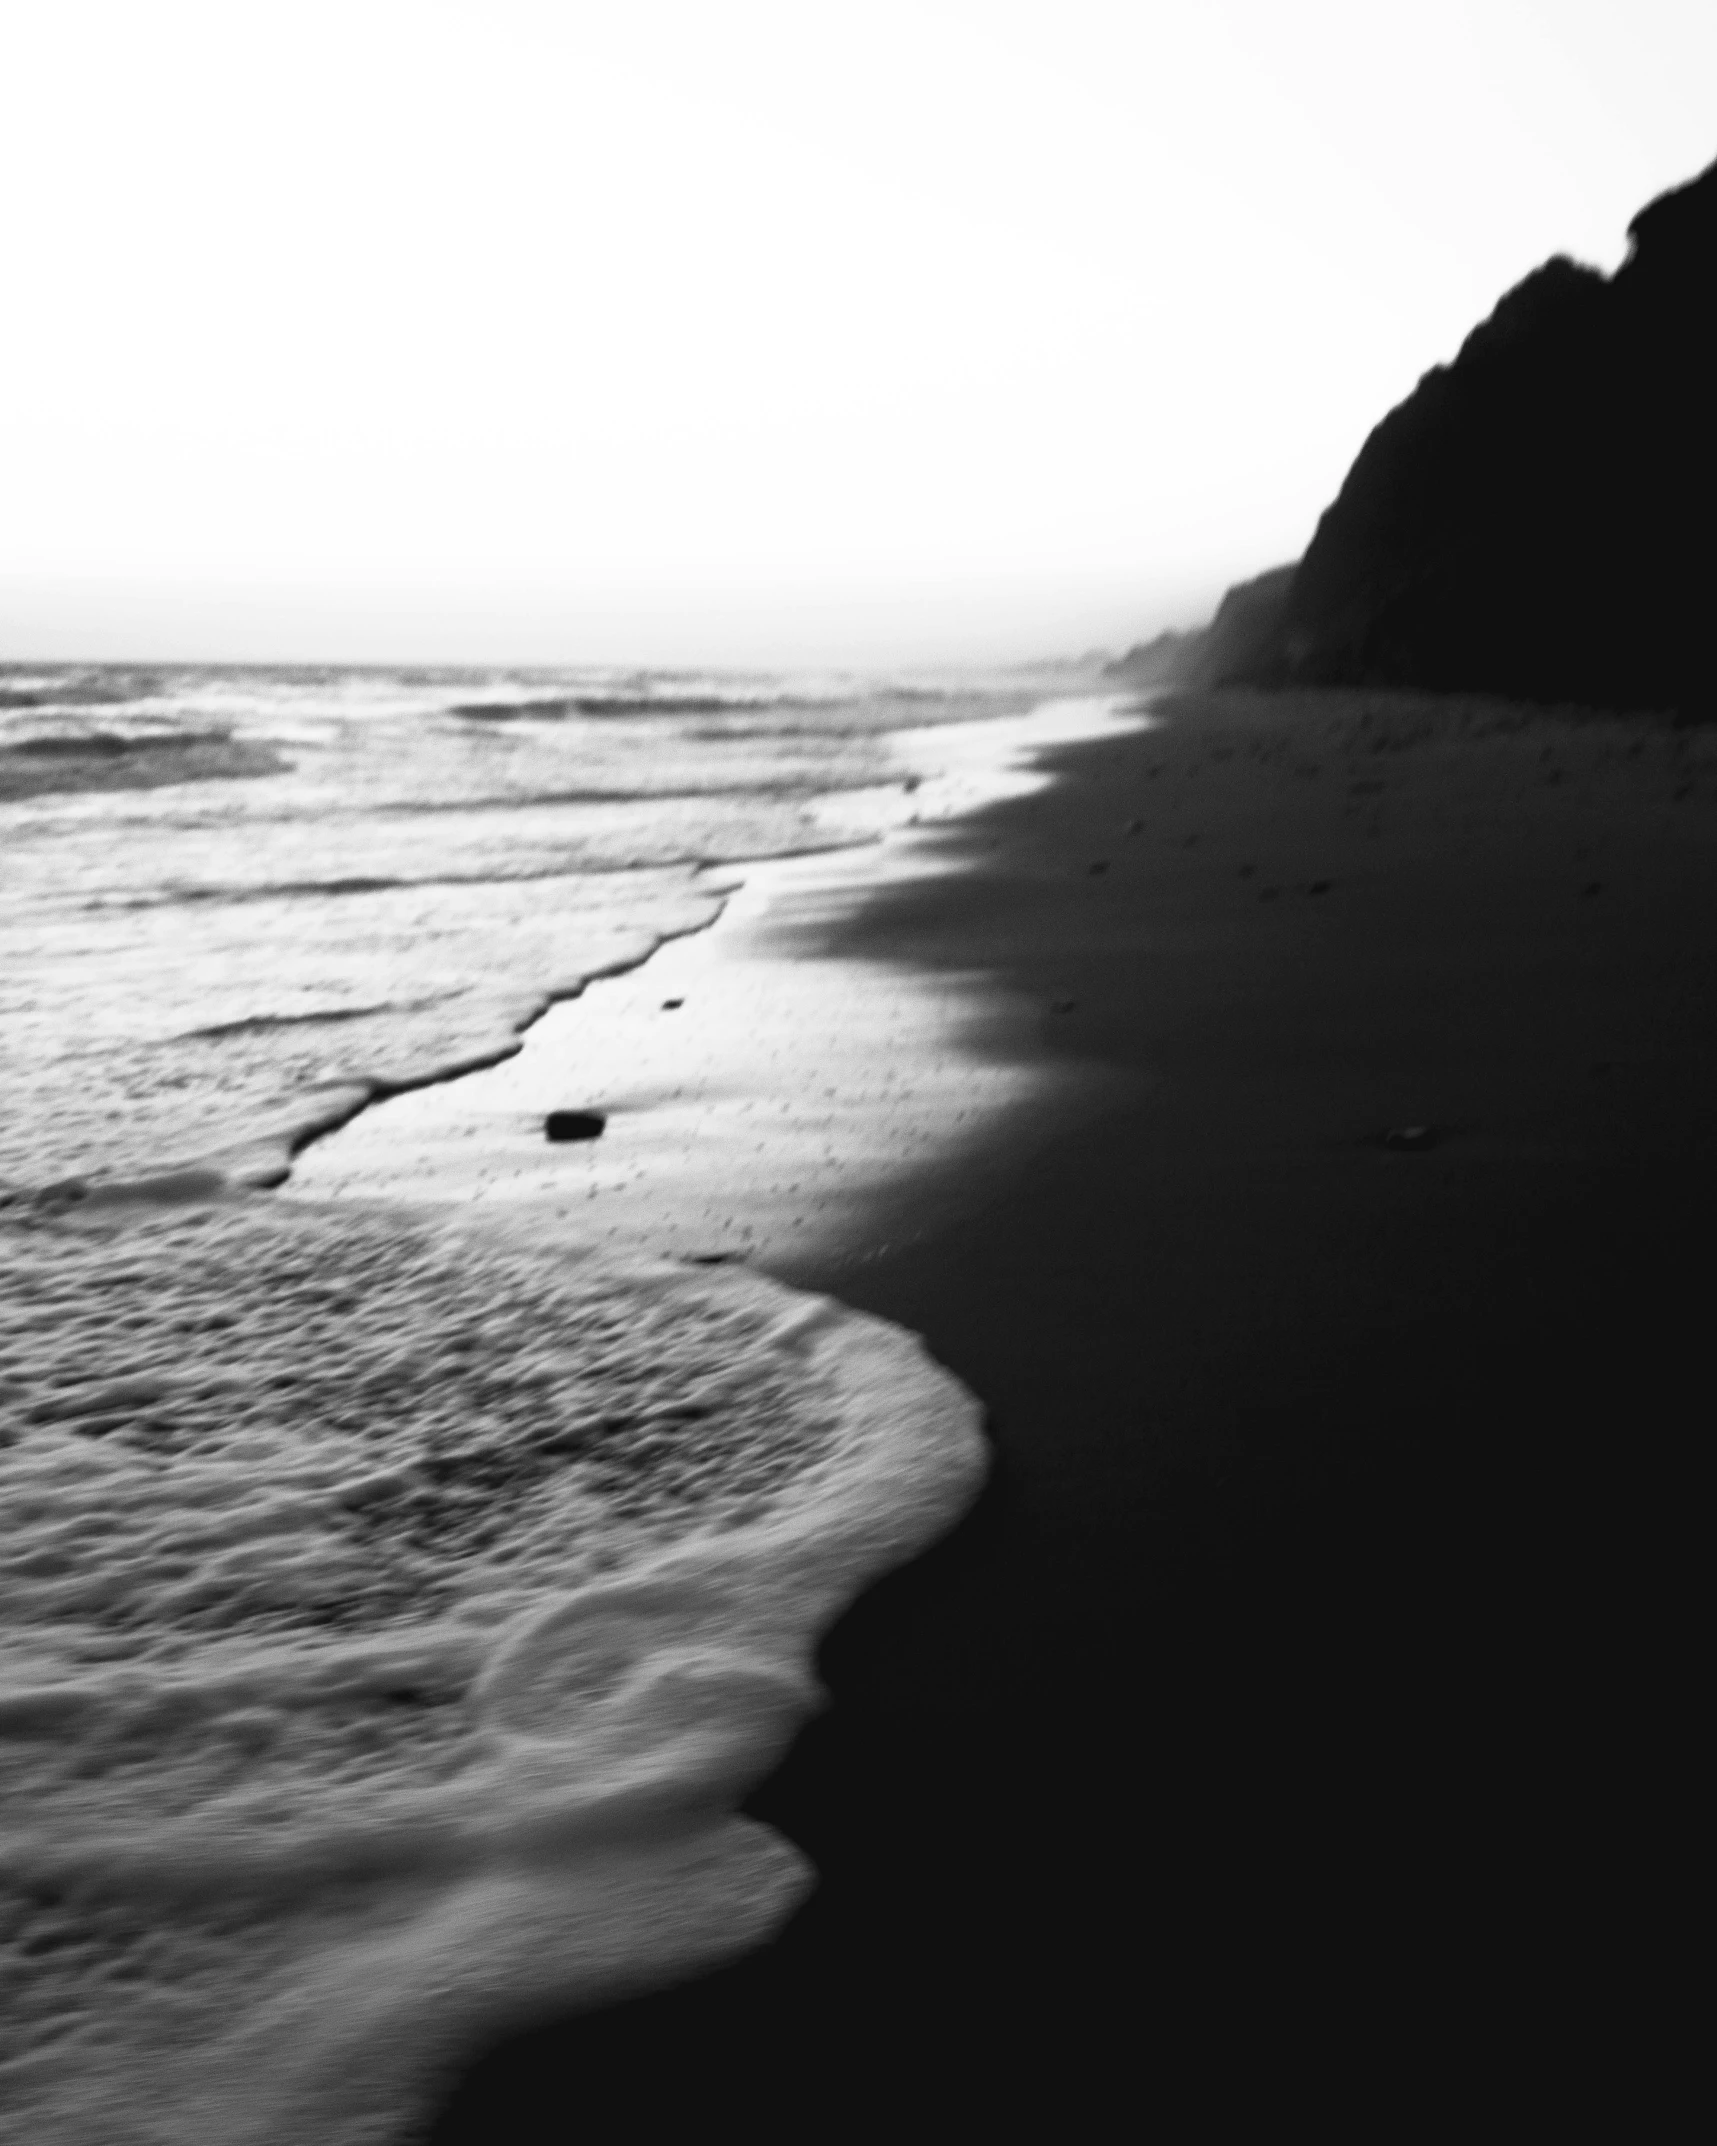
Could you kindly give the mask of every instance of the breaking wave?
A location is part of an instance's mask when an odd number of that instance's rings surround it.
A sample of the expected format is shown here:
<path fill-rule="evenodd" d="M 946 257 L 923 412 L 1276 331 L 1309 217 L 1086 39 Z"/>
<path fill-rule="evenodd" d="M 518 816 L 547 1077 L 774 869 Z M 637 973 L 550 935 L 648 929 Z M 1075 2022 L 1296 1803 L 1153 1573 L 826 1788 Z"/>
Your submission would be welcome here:
<path fill-rule="evenodd" d="M 145 789 L 205 780 L 228 780 L 280 773 L 290 764 L 277 750 L 263 741 L 235 739 L 225 730 L 183 730 L 127 736 L 105 731 L 46 735 L 0 744 L 0 801 L 85 790 Z"/>
<path fill-rule="evenodd" d="M 449 712 L 466 720 L 495 721 L 530 718 L 550 720 L 581 716 L 712 714 L 758 708 L 819 709 L 829 706 L 830 701 L 780 694 L 710 693 L 674 695 L 645 689 L 634 692 L 454 704 Z"/>

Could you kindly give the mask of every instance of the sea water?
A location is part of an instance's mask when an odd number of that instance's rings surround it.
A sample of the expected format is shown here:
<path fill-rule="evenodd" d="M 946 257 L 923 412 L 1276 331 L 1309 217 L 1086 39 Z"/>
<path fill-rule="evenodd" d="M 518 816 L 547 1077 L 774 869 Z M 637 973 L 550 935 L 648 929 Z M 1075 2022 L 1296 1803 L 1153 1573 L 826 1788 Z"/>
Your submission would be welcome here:
<path fill-rule="evenodd" d="M 212 1158 L 255 1179 L 277 1174 L 293 1146 L 372 1098 L 503 1054 L 545 1004 L 713 919 L 711 866 L 832 846 L 906 815 L 911 771 L 891 748 L 902 727 L 1026 708 L 1035 697 L 1014 680 L 945 684 L 850 680 L 247 670 L 28 672 L 0 671 L 0 1185 L 36 1187 L 58 1175 L 135 1174 Z"/>
<path fill-rule="evenodd" d="M 812 1882 L 795 1849 L 733 1812 L 819 1700 L 810 1666 L 818 1633 L 862 1583 L 945 1528 L 982 1475 L 975 1404 L 908 1334 L 745 1273 L 622 1257 L 502 1214 L 270 1197 L 298 1146 L 383 1098 L 506 1056 L 543 1007 L 713 921 L 742 861 L 866 841 L 913 816 L 928 771 L 954 807 L 982 789 L 986 728 L 1042 698 L 1021 681 L 15 668 L 0 679 L 0 2128 L 39 2141 L 398 2139 L 486 2032 L 704 1968 L 765 1938 Z M 955 723 L 967 745 L 916 761 L 903 741 Z"/>

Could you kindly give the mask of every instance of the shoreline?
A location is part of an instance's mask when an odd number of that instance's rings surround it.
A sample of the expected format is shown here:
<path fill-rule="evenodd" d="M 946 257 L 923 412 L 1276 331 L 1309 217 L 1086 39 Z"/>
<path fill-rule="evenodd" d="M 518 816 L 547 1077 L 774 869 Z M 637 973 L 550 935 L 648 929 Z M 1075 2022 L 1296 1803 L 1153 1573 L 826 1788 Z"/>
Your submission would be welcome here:
<path fill-rule="evenodd" d="M 739 1955 L 770 1936 L 815 1880 L 803 1851 L 737 1808 L 746 1788 L 770 1770 L 821 1697 L 811 1658 L 818 1636 L 873 1577 L 899 1566 L 944 1532 L 975 1497 L 988 1467 L 976 1400 L 925 1352 L 919 1337 L 818 1294 L 793 1293 L 761 1267 L 695 1277 L 632 1238 L 557 1226 L 543 1202 L 473 1201 L 435 1169 L 401 1188 L 412 1165 L 410 1142 L 385 1148 L 380 1181 L 348 1186 L 358 1197 L 343 1207 L 314 1182 L 298 1187 L 304 1198 L 273 1200 L 198 1167 L 80 1187 L 24 1218 L 52 1232 L 52 1248 L 84 1276 L 83 1297 L 99 1305 L 111 1292 L 101 1264 L 185 1297 L 215 1336 L 247 1324 L 225 1301 L 233 1289 L 258 1291 L 310 1371 L 260 1378 L 262 1396 L 286 1395 L 288 1438 L 344 1435 L 350 1348 L 364 1365 L 363 1335 L 353 1344 L 337 1277 L 344 1263 L 364 1265 L 383 1332 L 398 1338 L 402 1302 L 383 1280 L 434 1240 L 461 1277 L 457 1308 L 438 1301 L 433 1248 L 404 1327 L 424 1326 L 407 1354 L 382 1354 L 380 1379 L 396 1403 L 410 1377 L 422 1383 L 422 1400 L 393 1412 L 405 1445 L 374 1473 L 378 1499 L 298 1516 L 301 1533 L 327 1521 L 333 1536 L 310 1552 L 294 1539 L 283 1553 L 288 1565 L 322 1562 L 320 1584 L 335 1591 L 308 1619 L 317 1643 L 371 1606 L 374 1572 L 396 1549 L 389 1527 L 419 1546 L 470 1493 L 472 1469 L 489 1474 L 480 1503 L 508 1515 L 477 1526 L 522 1538 L 497 1553 L 508 1571 L 496 1600 L 467 1604 L 476 1626 L 505 1625 L 498 1654 L 485 1660 L 468 1630 L 434 1632 L 384 1660 L 368 1640 L 347 1650 L 368 1699 L 394 1727 L 393 1705 L 454 1705 L 478 1743 L 508 1745 L 493 1779 L 464 1779 L 470 1766 L 497 1762 L 497 1752 L 462 1753 L 447 1779 L 410 1780 L 410 1766 L 374 1722 L 359 1721 L 352 1734 L 379 1740 L 405 1770 L 394 1817 L 404 1846 L 389 1839 L 385 1817 L 365 1835 L 363 1821 L 342 1810 L 320 1830 L 292 1832 L 283 1817 L 260 1851 L 239 1825 L 227 1834 L 199 1807 L 195 1833 L 150 1825 L 145 1791 L 133 1831 L 92 1802 L 94 1833 L 61 1813 L 71 1832 L 57 1842 L 52 1828 L 19 1844 L 25 1864 L 51 1883 L 94 1860 L 117 1895 L 147 1884 L 160 1892 L 162 1927 L 173 1925 L 169 1900 L 193 1903 L 209 1885 L 261 1897 L 298 1880 L 308 1952 L 302 1975 L 246 2009 L 235 1990 L 232 2032 L 214 2031 L 187 2006 L 182 2020 L 183 2064 L 150 2065 L 122 2005 L 93 2030 L 82 2084 L 38 2066 L 38 2085 L 117 2104 L 127 2073 L 136 2104 L 179 2111 L 167 2120 L 274 2135 L 283 2125 L 405 2120 L 417 2087 L 444 2075 L 443 2053 L 481 2032 L 553 2007 L 607 2003 Z M 684 1456 L 713 1503 L 705 1540 L 693 1526 L 684 1544 L 648 1544 L 638 1485 L 621 1484 L 614 1528 L 580 1561 L 576 1518 L 547 1583 L 571 1594 L 532 1624 L 530 1583 L 516 1562 L 531 1531 L 515 1509 L 517 1484 L 475 1430 L 469 1451 L 423 1426 L 440 1413 L 484 1423 L 539 1372 L 530 1295 L 583 1268 L 596 1292 L 566 1323 L 566 1349 L 590 1332 L 603 1362 L 602 1277 L 617 1290 L 689 1305 L 693 1341 L 743 1300 L 763 1319 L 765 1346 L 799 1365 L 807 1395 L 821 1393 L 835 1443 L 780 1491 L 723 1508 L 708 1454 Z M 787 1047 L 786 1092 L 803 1084 L 807 978 L 817 965 L 793 948 L 857 904 L 855 894 L 903 876 L 916 883 L 952 866 L 932 853 L 935 837 L 897 834 L 859 849 L 773 859 L 725 898 L 724 958 L 710 959 L 711 932 L 683 935 L 692 972 L 731 970 L 777 998 L 776 1043 Z M 955 1037 L 986 998 L 981 977 L 951 998 L 946 979 L 906 983 L 882 964 L 869 1006 L 894 1008 L 880 1051 L 881 1091 L 848 1099 L 851 1125 L 882 1113 L 894 1152 L 875 1147 L 848 1170 L 847 1209 L 876 1196 L 885 1176 L 903 1179 L 916 1157 L 899 1151 L 916 1103 L 918 1148 L 934 1148 L 947 1123 L 974 1112 L 975 1083 Z M 1114 706 L 1120 696 L 1099 696 L 986 723 L 936 745 L 947 766 L 916 773 L 861 805 L 900 813 L 900 792 L 956 817 L 977 791 L 1020 797 L 1049 781 L 1023 764 L 1044 734 L 1105 735 L 1130 727 Z M 201 1326 L 194 1319 L 174 1328 L 190 1337 L 163 1371 L 152 1335 L 137 1344 L 130 1331 L 149 1322 L 127 1315 L 99 1347 L 73 1351 L 69 1440 L 84 1437 L 88 1403 L 134 1387 L 163 1408 L 184 1388 L 194 1413 Z M 634 1431 L 640 1457 L 675 1435 L 645 1428 L 622 1362 L 619 1397 L 598 1416 L 573 1417 L 563 1440 L 516 1453 L 518 1479 L 552 1499 L 555 1468 L 536 1468 L 545 1455 L 592 1450 L 597 1460 Z M 716 1110 L 698 1106 L 692 1115 L 720 1120 L 723 1090 L 742 1116 L 757 1102 L 756 1059 L 734 1049 L 750 1035 L 746 1003 L 716 1019 L 712 989 L 698 1000 L 715 1073 Z M 811 1060 L 849 1080 L 854 1037 L 869 1017 L 853 1000 L 846 963 Z M 704 1168 L 759 1210 L 759 1189 L 748 1151 L 779 1148 L 782 1127 L 771 1122 L 741 1157 L 718 1140 Z M 243 1466 L 209 1503 L 248 1497 L 268 1504 L 269 1440 L 255 1431 Z M 316 1918 L 316 1878 L 364 1861 L 372 1891 Z M 771 1423 L 769 1378 L 732 1386 L 731 1401 L 743 1422 Z M 348 2019 L 341 1990 L 360 1958 L 385 1977 Z M 232 1695 L 219 1677 L 183 1685 L 184 1704 L 218 1715 Z M 615 1680 L 606 1654 L 618 1641 L 652 1663 L 649 1674 Z M 686 1175 L 670 1142 L 660 1189 L 669 1206 L 685 1197 Z M 245 1555 L 239 1588 L 278 1585 L 262 1555 Z M 266 1687 L 272 1659 L 265 1641 L 244 1672 L 246 1694 Z M 932 1075 L 926 1091 L 904 1101 L 897 1057 Z M 136 1464 L 130 1427 L 99 1452 L 118 1469 Z M 442 1075 L 440 1099 L 467 1105 L 481 1082 Z M 340 1531 L 359 1509 L 373 1536 L 358 1559 Z M 392 1881 L 415 1898 L 381 1901 L 390 1934 L 378 1939 L 366 1923 Z M 997 1072 L 992 1115 L 1011 1107 L 1018 1079 L 1009 1068 Z M 337 1636 L 318 1672 L 338 1680 L 350 1667 Z M 816 1105 L 823 1180 L 830 1178 L 829 1112 Z M 683 1416 L 706 1419 L 726 1405 L 714 1388 Z M 673 1365 L 676 1328 L 656 1337 L 657 1364 Z M 525 1116 L 532 1156 L 543 1155 L 541 1114 Z M 380 2035 L 388 2047 L 366 2066 L 357 2062 L 366 2038 Z M 609 1871 L 601 1845 L 610 1835 L 629 1844 Z M 672 957 L 667 954 L 642 988 L 659 994 Z M 674 1860 L 695 1834 L 703 1844 L 685 1871 Z M 284 1289 L 267 1286 L 276 1251 L 289 1278 Z M 116 1383 L 101 1372 L 141 1363 L 142 1375 Z M 903 994 L 918 1001 L 919 1025 L 899 1020 Z M 584 1646 L 602 1666 L 593 1686 L 580 1662 Z M 542 1705 L 545 1691 L 566 1701 L 550 1723 Z M 780 1230 L 767 1248 L 777 1264 L 789 1241 Z M 341 1316 L 337 1338 L 322 1319 L 330 1304 Z M 443 1862 L 445 1901 L 436 1896 L 433 1865 Z M 946 1095 L 951 1065 L 965 1109 Z M 177 1744 L 155 1755 L 170 1776 Z M 589 1042 L 589 1021 L 577 1024 L 572 1043 Z M 659 1103 L 638 1113 L 646 1126 L 662 1112 Z M 638 1187 L 627 1184 L 625 1207 L 639 1206 Z M 293 1535 L 279 1512 L 269 1533 Z M 385 1447 L 373 1443 L 365 1457 L 374 1468 Z M 146 1444 L 157 1428 L 152 1418 L 137 1434 Z M 279 1764 L 291 1772 L 290 1736 Z M 855 1159 L 835 1155 L 835 1176 Z M 636 974 L 649 956 L 613 976 Z M 418 1689 L 424 1662 L 431 1695 Z M 115 1428 L 102 1416 L 97 1438 Z M 255 1638 L 241 1632 L 237 1654 Z"/>
<path fill-rule="evenodd" d="M 837 1256 L 769 1270 L 910 1327 L 988 1405 L 996 1474 L 968 1521 L 848 1612 L 820 1657 L 834 1704 L 747 1806 L 811 1855 L 822 1887 L 774 1947 L 707 1981 L 514 2038 L 473 2066 L 434 2138 L 554 2137 L 530 2112 L 568 2068 L 660 2116 L 692 2114 L 721 2094 L 769 2121 L 803 2120 L 835 2077 L 876 2108 L 937 2105 L 986 2120 L 1018 2108 L 1214 2108 L 1273 2078 L 1283 2109 L 1360 2097 L 1398 2121 L 1504 2053 L 1529 2069 L 1546 2045 L 1520 2012 L 1522 1990 L 1589 2025 L 1615 1985 L 1600 1936 L 1626 1889 L 1613 1835 L 1645 1814 L 1602 1807 L 1593 1742 L 1631 1738 L 1647 1777 L 1669 1734 L 1648 1703 L 1681 1664 L 1658 1630 L 1680 1582 L 1663 1548 L 1665 1487 L 1683 1466 L 1675 1395 L 1697 1371 L 1703 1267 L 1680 1250 L 1717 1183 L 1705 1109 L 1717 1028 L 1696 919 L 1711 908 L 1709 747 L 1654 721 L 1355 692 L 1178 701 L 1163 729 L 1056 753 L 1052 789 L 984 811 L 944 836 L 971 869 L 888 891 L 823 939 L 824 951 L 948 971 L 994 961 L 1012 1009 L 967 1045 L 1112 1076 L 1111 1098 L 871 1208 Z M 1390 1152 L 1385 1132 L 1431 1125 L 1433 1152 Z M 1567 2058 L 1593 2078 L 1607 2056 L 1602 2033 Z"/>
<path fill-rule="evenodd" d="M 1027 713 L 896 733 L 902 775 L 874 792 L 829 797 L 818 817 L 853 836 L 847 844 L 713 868 L 707 891 L 720 906 L 704 926 L 663 940 L 642 960 L 609 969 L 554 1003 L 491 1063 L 388 1095 L 297 1156 L 284 1194 L 303 1199 L 371 1198 L 522 1212 L 577 1244 L 680 1260 L 756 1259 L 766 1267 L 836 1249 L 860 1213 L 926 1172 L 943 1180 L 970 1144 L 1031 1110 L 1050 1084 L 1030 1051 L 981 1064 L 965 1043 L 1004 1013 L 989 972 L 921 976 L 907 963 L 822 956 L 820 938 L 896 885 L 917 885 L 965 868 L 947 837 L 977 808 L 1048 787 L 1036 759 L 1066 740 L 1122 735 L 1149 724 L 1130 694 L 1109 693 L 1046 701 Z M 601 1114 L 601 1135 L 573 1146 L 544 1143 L 544 1118 L 564 1108 Z"/>
<path fill-rule="evenodd" d="M 735 888 L 783 863 L 889 844 L 912 816 L 945 816 L 1007 781 L 1005 741 L 1057 735 L 1056 719 L 1128 698 L 1086 682 L 1072 699 L 1067 683 L 1032 695 L 972 687 L 946 725 L 905 706 L 869 705 L 853 711 L 855 758 L 840 720 L 814 751 L 794 745 L 791 720 L 781 748 L 740 749 L 738 784 L 720 778 L 694 727 L 685 746 L 704 769 L 713 818 L 681 825 L 665 844 L 629 846 L 622 809 L 618 835 L 574 821 L 551 837 L 539 823 L 559 805 L 553 752 L 536 769 L 537 790 L 506 782 L 480 805 L 525 812 L 522 861 L 512 847 L 486 872 L 481 841 L 469 875 L 426 876 L 402 856 L 399 875 L 303 877 L 279 859 L 258 874 L 235 855 L 223 866 L 170 850 L 168 878 L 125 896 L 101 880 L 90 912 L 145 910 L 156 938 L 201 916 L 182 904 L 304 894 L 376 897 L 382 908 L 323 920 L 331 937 L 326 959 L 276 965 L 266 943 L 220 930 L 222 990 L 145 992 L 152 1019 L 115 1026 L 110 1050 L 145 1054 L 116 1090 L 145 1109 L 101 1109 L 102 1082 L 68 1078 L 71 1091 L 96 1090 L 83 1122 L 28 1143 L 16 1124 L 0 1196 L 65 1205 L 91 1190 L 147 1200 L 159 1184 L 273 1191 L 292 1176 L 294 1162 L 382 1103 L 468 1078 L 516 1056 L 524 1038 L 556 1007 L 714 924 Z M 327 706 L 301 713 L 310 774 L 289 775 L 288 825 L 328 774 Z M 115 961 L 114 990 L 131 989 L 161 951 L 146 935 L 128 963 L 96 934 L 84 962 Z M 58 1052 L 44 1023 L 58 1003 L 39 981 L 27 1006 L 44 1059 Z M 597 788 L 586 801 L 642 809 L 655 794 L 646 774 L 642 792 Z M 94 870 L 83 820 L 60 876 Z M 231 1060 L 251 1031 L 278 1031 L 279 1050 Z M 201 1112 L 160 1107 L 163 1096 L 194 1091 L 206 1101 Z M 53 873 L 41 870 L 29 898 L 50 915 Z M 101 1026 L 99 1006 L 63 1023 L 69 1035 Z M 392 709 L 379 719 L 397 723 L 446 711 Z M 428 899 L 429 921 L 393 913 Z M 736 796 L 745 805 L 735 822 L 722 801 Z M 181 1057 L 164 1067 L 148 1055 L 164 1049 Z M 59 854 L 48 841 L 36 866 Z"/>
<path fill-rule="evenodd" d="M 9 2104 L 42 2137 L 257 2142 L 403 2135 L 432 2113 L 450 2047 L 545 2008 L 606 2002 L 742 1956 L 776 1931 L 815 1881 L 802 1852 L 736 1808 L 821 1702 L 812 1659 L 819 1635 L 867 1582 L 939 1536 L 971 1502 L 987 1465 L 975 1400 L 901 1329 L 755 1275 L 548 1256 L 538 1234 L 459 1213 L 211 1200 L 193 1214 L 101 1215 L 13 1232 L 0 1247 L 6 1300 L 47 1306 L 49 1401 L 8 1491 L 70 1532 L 89 1511 L 106 1517 L 77 1560 L 72 1585 L 135 1621 L 192 1569 L 203 1630 L 188 1650 L 160 1634 L 123 1681 L 65 1605 L 68 1559 L 18 1558 L 6 1590 L 14 1642 L 3 1704 L 16 1764 L 4 1782 L 4 1886 L 14 1933 L 4 1986 L 18 2027 L 5 2069 Z M 115 1393 L 113 1374 L 175 1407 L 176 1469 L 167 1499 L 157 1428 L 92 1417 Z M 163 1978 L 92 1974 L 89 1950 L 140 1929 L 167 1959 Z M 248 1395 L 208 1378 L 234 1326 L 247 1330 Z M 679 1399 L 696 1392 L 699 1435 L 663 1467 Z M 365 1374 L 371 1403 L 356 1425 L 342 1403 Z M 411 1364 L 397 1355 L 402 1295 L 410 1299 Z M 571 1443 L 595 1464 L 583 1478 L 554 1457 Z M 67 2070 L 60 2034 L 75 2021 L 80 2063 Z"/>

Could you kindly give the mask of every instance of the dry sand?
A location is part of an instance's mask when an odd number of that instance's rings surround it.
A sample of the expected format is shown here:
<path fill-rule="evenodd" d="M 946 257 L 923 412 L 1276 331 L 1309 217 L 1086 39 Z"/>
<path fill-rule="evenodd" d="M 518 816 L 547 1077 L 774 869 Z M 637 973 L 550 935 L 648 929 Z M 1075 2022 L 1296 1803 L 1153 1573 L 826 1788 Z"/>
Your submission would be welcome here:
<path fill-rule="evenodd" d="M 1390 2138 L 1470 2119 L 1476 2086 L 1541 2110 L 1553 2080 L 1590 2099 L 1621 2084 L 1637 2133 L 1651 2084 L 1623 2064 L 1629 1998 L 1653 1983 L 1645 1910 L 1672 1886 L 1689 1590 L 1685 1517 L 1707 1388 L 1717 738 L 1662 723 L 1375 694 L 1185 700 L 1159 731 L 1065 749 L 1053 790 L 995 806 L 938 838 L 970 871 L 889 887 L 822 936 L 823 955 L 999 979 L 992 1013 L 962 1026 L 977 1061 L 1074 1075 L 942 1173 L 880 1191 L 834 1248 L 776 1270 L 914 1328 L 991 1407 L 997 1475 L 972 1518 L 927 1558 L 873 1590 L 832 1634 L 821 1663 L 835 1703 L 748 1807 L 807 1848 L 823 1888 L 773 1949 L 705 1983 L 515 2040 L 472 2071 L 437 2140 L 570 2138 L 594 2100 L 644 2127 L 692 2118 L 784 2137 L 875 2123 L 1083 2135 L 1232 2136 L 1235 2104 Z M 1386 1133 L 1429 1126 L 1430 1144 L 1391 1149 Z"/>

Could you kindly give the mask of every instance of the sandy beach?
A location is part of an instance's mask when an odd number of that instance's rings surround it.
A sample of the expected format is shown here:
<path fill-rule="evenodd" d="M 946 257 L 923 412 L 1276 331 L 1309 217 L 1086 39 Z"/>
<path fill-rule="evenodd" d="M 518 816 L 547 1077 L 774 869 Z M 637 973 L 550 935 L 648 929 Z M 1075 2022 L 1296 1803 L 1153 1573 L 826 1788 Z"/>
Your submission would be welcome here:
<path fill-rule="evenodd" d="M 563 2138 L 594 2091 L 637 2124 L 720 2116 L 782 2134 L 882 2118 L 1108 2129 L 1119 2097 L 1129 2123 L 1188 2136 L 1241 2100 L 1293 2115 L 1365 2108 L 1390 2136 L 1504 2059 L 1512 2093 L 1555 2051 L 1561 2079 L 1597 2090 L 1612 2070 L 1617 1969 L 1639 1901 L 1661 1881 L 1651 1813 L 1675 1767 L 1686 1567 L 1675 1546 L 1704 1326 L 1695 1241 L 1712 1204 L 1711 843 L 1717 748 L 1664 720 L 1347 691 L 1170 701 L 1158 729 L 1055 751 L 1053 788 L 992 806 L 934 836 L 952 870 L 892 884 L 816 926 L 817 956 L 992 983 L 959 1022 L 973 1064 L 1053 1075 L 979 1142 L 843 1211 L 844 1240 L 759 1265 L 915 1329 L 988 1407 L 994 1479 L 970 1519 L 928 1556 L 874 1588 L 833 1631 L 819 1664 L 834 1703 L 747 1806 L 811 1855 L 822 1885 L 776 1945 L 712 1979 L 514 2039 L 474 2065 L 434 2138 Z"/>
<path fill-rule="evenodd" d="M 1385 8 L 1191 4 L 339 8 L 96 5 L 21 12 L 1 162 L 20 201 L 0 575 L 0 2146 L 583 2146 L 586 2139 L 1298 2146 L 1680 2141 L 1702 1942 L 1695 1863 L 1717 1187 L 1717 161 L 1717 6 Z"/>

